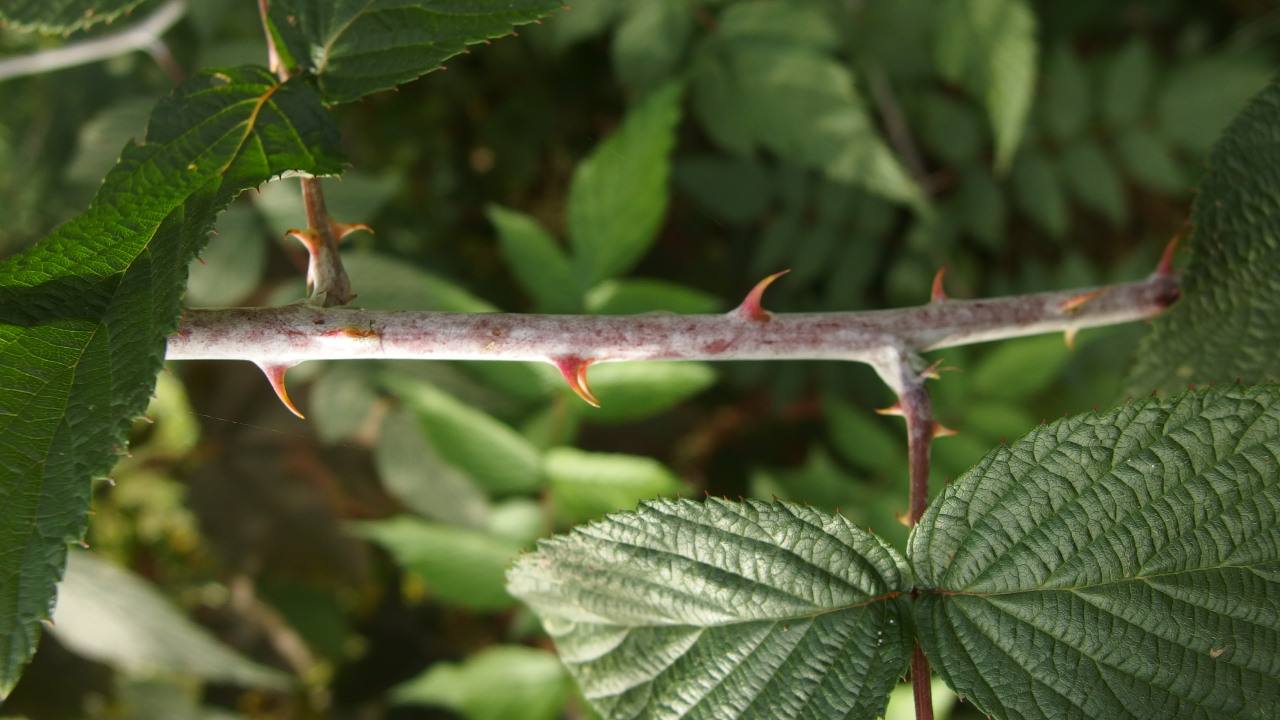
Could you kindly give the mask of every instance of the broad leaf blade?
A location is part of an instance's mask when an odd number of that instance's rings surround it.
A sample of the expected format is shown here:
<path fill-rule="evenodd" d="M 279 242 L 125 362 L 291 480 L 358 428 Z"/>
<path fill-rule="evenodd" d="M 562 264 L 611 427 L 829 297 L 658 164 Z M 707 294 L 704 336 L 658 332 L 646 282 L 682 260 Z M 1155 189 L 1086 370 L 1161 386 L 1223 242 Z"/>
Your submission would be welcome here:
<path fill-rule="evenodd" d="M 130 421 L 144 410 L 162 363 L 165 338 L 176 326 L 188 263 L 205 239 L 215 216 L 237 192 L 291 169 L 323 174 L 340 172 L 336 132 L 313 91 L 301 83 L 280 84 L 263 68 L 203 72 L 156 106 L 145 143 L 127 147 L 88 210 L 29 250 L 0 264 L 0 495 L 6 502 L 0 517 L 0 696 L 8 692 L 35 647 L 40 621 L 47 618 L 65 561 L 66 543 L 82 536 L 91 478 L 105 475 L 126 445 Z"/>
<path fill-rule="evenodd" d="M 1130 403 L 1104 415 L 1091 414 L 1043 425 L 1018 442 L 994 450 L 972 471 L 950 486 L 926 513 L 911 538 L 910 553 L 922 592 L 915 609 L 922 645 L 949 684 L 983 711 L 1001 718 L 1263 718 L 1280 705 L 1280 459 L 1280 387 L 1206 389 L 1164 401 L 1153 399 Z"/>
<path fill-rule="evenodd" d="M 445 60 L 464 51 L 467 46 L 512 33 L 514 27 L 546 17 L 565 5 L 558 0 L 271 0 L 268 11 L 271 28 L 287 64 L 314 74 L 324 100 L 329 103 L 349 102 L 379 91 L 390 89 L 440 68 Z"/>
<path fill-rule="evenodd" d="M 1273 171 L 1280 161 L 1280 82 L 1273 82 L 1234 120 L 1210 154 L 1208 172 L 1201 183 L 1192 211 L 1191 259 L 1183 280 L 1183 298 L 1156 320 L 1154 331 L 1144 342 L 1128 385 L 1134 394 L 1145 394 L 1153 389 L 1172 391 L 1189 385 L 1236 381 L 1255 383 L 1280 379 L 1280 264 L 1280 189 Z"/>
<path fill-rule="evenodd" d="M 191 620 L 154 586 L 139 576 L 88 552 L 76 551 L 69 554 L 65 579 L 59 586 L 59 601 L 52 630 L 60 643 L 83 657 L 112 665 L 115 669 L 131 674 L 180 673 L 211 681 L 282 690 L 288 689 L 294 681 L 285 673 L 256 663 L 241 655 Z"/>
<path fill-rule="evenodd" d="M 521 558 L 508 574 L 509 590 L 532 607 L 555 638 L 562 658 L 596 708 L 607 718 L 737 717 L 742 718 L 876 718 L 911 653 L 911 638 L 905 630 L 910 573 L 900 556 L 881 540 L 852 526 L 847 520 L 803 506 L 753 501 L 733 503 L 712 499 L 706 502 L 654 501 L 542 543 L 537 553 Z"/>
<path fill-rule="evenodd" d="M 513 603 L 503 584 L 504 569 L 521 549 L 519 544 L 511 540 L 471 529 L 427 521 L 407 514 L 382 520 L 353 523 L 352 528 L 355 533 L 384 547 L 394 556 L 398 564 L 425 581 L 433 594 L 448 602 L 478 610 L 497 610 Z"/>
<path fill-rule="evenodd" d="M 693 84 L 694 109 L 710 137 L 723 148 L 744 156 L 762 147 L 799 166 L 821 170 L 830 180 L 856 186 L 895 201 L 923 206 L 921 191 L 882 139 L 854 85 L 853 75 L 847 67 L 810 43 L 795 42 L 780 29 L 771 34 L 730 36 L 724 33 L 706 47 L 696 66 Z"/>
<path fill-rule="evenodd" d="M 42 32 L 54 32 L 65 33 L 89 27 L 101 22 L 109 22 L 141 4 L 144 0 L 7 0 L 0 8 L 0 24 L 8 23 L 17 28 L 38 30 Z"/>
<path fill-rule="evenodd" d="M 575 171 L 568 197 L 568 232 L 580 288 L 583 292 L 598 283 L 629 270 L 644 254 L 656 238 L 667 207 L 670 157 L 675 141 L 675 130 L 680 118 L 680 102 L 684 89 L 679 83 L 667 83 L 653 92 L 629 112 L 621 128 L 598 147 Z"/>
<path fill-rule="evenodd" d="M 426 382 L 389 372 L 383 375 L 382 382 L 394 394 L 400 398 L 415 412 L 439 455 L 492 494 L 531 492 L 539 489 L 542 479 L 540 451 L 533 444 L 509 426 L 485 412 L 467 405 L 453 396 Z"/>
<path fill-rule="evenodd" d="M 1034 93 L 1037 52 L 1035 15 L 1024 0 L 954 0 L 942 4 L 936 25 L 939 33 L 935 54 L 938 69 L 946 79 L 961 83 L 984 103 L 990 117 L 995 138 L 997 170 L 1007 169 L 1020 142 Z"/>

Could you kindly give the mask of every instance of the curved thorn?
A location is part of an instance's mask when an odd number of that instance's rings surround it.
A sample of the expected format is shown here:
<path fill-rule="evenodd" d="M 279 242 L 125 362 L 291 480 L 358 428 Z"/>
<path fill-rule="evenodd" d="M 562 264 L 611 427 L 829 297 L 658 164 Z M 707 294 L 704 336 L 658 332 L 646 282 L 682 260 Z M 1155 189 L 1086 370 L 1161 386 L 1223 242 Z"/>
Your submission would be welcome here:
<path fill-rule="evenodd" d="M 1072 297 L 1058 303 L 1058 308 L 1061 312 L 1068 313 L 1072 313 L 1076 311 L 1086 303 L 1097 298 L 1107 292 L 1108 288 L 1102 288 L 1097 290 Z"/>
<path fill-rule="evenodd" d="M 758 322 L 768 322 L 773 315 L 762 308 L 761 301 L 764 291 L 778 278 L 791 271 L 787 269 L 773 274 L 763 279 L 756 284 L 739 306 L 729 313 L 744 320 Z"/>
<path fill-rule="evenodd" d="M 309 297 L 311 295 L 315 284 L 316 266 L 324 243 L 317 233 L 311 230 L 291 229 L 286 232 L 286 237 L 293 237 L 302 243 L 308 253 L 309 258 L 306 276 L 306 291 Z"/>
<path fill-rule="evenodd" d="M 937 271 L 933 280 L 931 292 L 931 303 L 940 303 L 949 300 L 943 285 L 943 281 L 947 268 L 944 266 Z"/>
<path fill-rule="evenodd" d="M 883 415 L 889 415 L 906 416 L 900 402 L 896 402 L 891 406 L 875 410 L 876 413 Z"/>
<path fill-rule="evenodd" d="M 551 359 L 552 363 L 559 369 L 569 386 L 576 394 L 590 405 L 599 408 L 601 404 L 590 389 L 587 380 L 587 367 L 594 362 L 594 358 L 582 358 L 578 356 L 566 356 Z"/>
<path fill-rule="evenodd" d="M 335 239 L 340 241 L 352 233 L 361 230 L 373 233 L 372 228 L 366 224 L 362 223 L 346 223 L 337 221 L 330 218 L 329 222 L 332 233 Z"/>
<path fill-rule="evenodd" d="M 959 431 L 954 429 L 948 428 L 944 426 L 940 423 L 935 421 L 932 427 L 932 437 L 936 438 L 957 435 Z"/>
<path fill-rule="evenodd" d="M 305 419 L 304 415 L 297 409 L 288 396 L 284 380 L 286 371 L 294 364 L 267 364 L 254 362 L 263 371 L 277 396 L 286 407 L 295 415 L 301 419 Z"/>

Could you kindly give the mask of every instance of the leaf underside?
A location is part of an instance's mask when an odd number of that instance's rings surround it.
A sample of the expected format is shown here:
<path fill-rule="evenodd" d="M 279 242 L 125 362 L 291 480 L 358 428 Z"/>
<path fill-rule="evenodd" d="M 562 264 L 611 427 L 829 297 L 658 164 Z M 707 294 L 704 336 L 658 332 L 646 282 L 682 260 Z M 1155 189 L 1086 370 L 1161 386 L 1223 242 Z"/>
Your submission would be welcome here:
<path fill-rule="evenodd" d="M 508 589 L 537 612 L 585 695 L 605 718 L 875 718 L 883 711 L 891 689 L 905 668 L 912 645 L 906 629 L 910 575 L 901 557 L 879 539 L 852 526 L 847 520 L 803 506 L 753 501 L 731 503 L 712 498 L 704 502 L 659 500 L 643 503 L 637 511 L 617 514 L 540 544 L 538 552 L 521 558 L 508 573 Z"/>
<path fill-rule="evenodd" d="M 87 211 L 62 226 L 35 247 L 0 264 L 0 495 L 5 501 L 0 518 L 0 560 L 0 697 L 9 692 L 35 648 L 41 621 L 47 619 L 65 563 L 66 544 L 83 536 L 91 479 L 105 475 L 126 447 L 130 422 L 144 411 L 162 363 L 166 336 L 176 328 L 188 263 L 205 241 L 215 216 L 237 193 L 291 169 L 330 175 L 343 169 L 335 129 L 313 90 L 298 81 L 281 85 L 266 69 L 248 67 L 205 72 L 191 79 L 155 108 L 145 143 L 127 146 Z"/>
<path fill-rule="evenodd" d="M 439 68 L 445 60 L 464 51 L 467 46 L 510 34 L 514 27 L 539 20 L 564 7 L 562 0 L 317 0 L 271 0 L 268 20 L 282 58 L 289 69 L 300 69 L 314 75 L 325 103 L 347 102 L 406 83 Z"/>
<path fill-rule="evenodd" d="M 1183 280 L 1183 298 L 1155 320 L 1154 330 L 1143 344 L 1128 384 L 1133 395 L 1147 394 L 1153 390 L 1176 391 L 1189 385 L 1240 381 L 1249 384 L 1280 380 L 1280 262 L 1280 184 L 1273 170 L 1280 161 L 1280 82 L 1274 82 L 1251 100 L 1214 147 L 1192 211 L 1191 259 Z"/>
<path fill-rule="evenodd" d="M 995 718 L 1265 718 L 1280 704 L 1280 387 L 1220 388 L 1127 404 L 1105 415 L 1089 414 L 1045 425 L 1013 444 L 1000 447 L 944 492 L 924 516 L 911 539 L 910 553 L 922 591 L 914 607 L 921 642 L 936 668 L 958 694 Z"/>

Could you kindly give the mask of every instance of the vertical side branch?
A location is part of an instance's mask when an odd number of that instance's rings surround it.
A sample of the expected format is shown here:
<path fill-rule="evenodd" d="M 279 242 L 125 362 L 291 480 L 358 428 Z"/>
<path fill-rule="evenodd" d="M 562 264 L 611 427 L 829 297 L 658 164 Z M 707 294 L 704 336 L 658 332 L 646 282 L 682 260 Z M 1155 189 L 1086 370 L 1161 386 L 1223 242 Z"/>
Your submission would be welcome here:
<path fill-rule="evenodd" d="M 308 302 L 326 308 L 345 305 L 355 298 L 338 250 L 339 241 L 347 235 L 357 230 L 369 230 L 368 226 L 361 224 L 342 223 L 335 220 L 328 214 L 319 177 L 305 177 L 300 179 L 308 227 L 304 230 L 289 230 L 288 235 L 301 241 L 309 254 L 309 263 L 307 273 Z"/>
<path fill-rule="evenodd" d="M 881 412 L 903 415 L 907 425 L 909 466 L 909 497 L 907 525 L 913 529 L 924 513 L 929 499 L 929 482 L 930 448 L 933 438 L 945 430 L 934 420 L 930 398 L 924 386 L 925 379 L 933 374 L 933 369 L 917 370 L 917 366 L 923 364 L 915 353 L 899 347 L 885 353 L 872 364 L 885 382 L 897 393 L 899 400 L 893 407 Z M 933 720 L 930 664 L 917 640 L 910 663 L 910 671 L 917 720 Z"/>

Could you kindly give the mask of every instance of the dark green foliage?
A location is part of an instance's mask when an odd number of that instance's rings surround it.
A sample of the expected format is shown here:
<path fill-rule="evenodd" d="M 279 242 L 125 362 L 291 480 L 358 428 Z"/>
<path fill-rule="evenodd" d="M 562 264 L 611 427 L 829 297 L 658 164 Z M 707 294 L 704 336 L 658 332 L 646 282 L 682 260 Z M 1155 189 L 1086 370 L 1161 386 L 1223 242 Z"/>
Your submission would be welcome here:
<path fill-rule="evenodd" d="M 281 85 L 263 69 L 245 68 L 202 72 L 156 108 L 144 143 L 127 147 L 90 208 L 30 250 L 0 265 L 0 378 L 0 437 L 0 485 L 7 504 L 0 522 L 0 594 L 0 694 L 8 693 L 34 649 L 40 621 L 47 619 L 56 581 L 61 577 L 67 544 L 83 536 L 91 478 L 105 476 L 128 443 L 129 423 L 144 411 L 161 364 L 165 339 L 176 327 L 188 263 L 206 240 L 214 217 L 237 193 L 291 169 L 328 175 L 342 171 L 336 132 L 313 91 L 299 81 Z"/>
<path fill-rule="evenodd" d="M 1272 169 L 1280 159 L 1280 86 L 1273 84 L 1251 101 L 1248 108 L 1235 120 L 1215 146 L 1192 213 L 1193 239 L 1183 299 L 1167 314 L 1157 320 L 1155 332 L 1144 342 L 1130 380 L 1131 392 L 1172 391 L 1190 384 L 1273 381 L 1280 377 L 1280 225 L 1280 199 Z"/>

